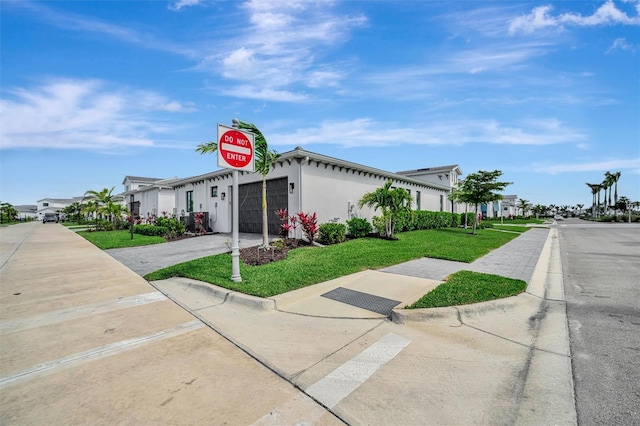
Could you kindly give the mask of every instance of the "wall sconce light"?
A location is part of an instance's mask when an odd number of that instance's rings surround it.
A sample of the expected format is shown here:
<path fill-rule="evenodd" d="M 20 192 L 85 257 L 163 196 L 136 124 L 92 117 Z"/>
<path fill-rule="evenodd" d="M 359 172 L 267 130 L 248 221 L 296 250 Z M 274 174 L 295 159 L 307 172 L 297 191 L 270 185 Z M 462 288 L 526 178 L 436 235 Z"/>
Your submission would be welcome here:
<path fill-rule="evenodd" d="M 289 190 L 290 194 L 293 194 L 294 190 L 294 186 L 295 187 L 293 182 L 292 182 L 290 183 L 289 184 Z"/>
<path fill-rule="evenodd" d="M 225 200 L 226 194 L 227 193 L 223 192 L 221 194 L 221 200 Z"/>

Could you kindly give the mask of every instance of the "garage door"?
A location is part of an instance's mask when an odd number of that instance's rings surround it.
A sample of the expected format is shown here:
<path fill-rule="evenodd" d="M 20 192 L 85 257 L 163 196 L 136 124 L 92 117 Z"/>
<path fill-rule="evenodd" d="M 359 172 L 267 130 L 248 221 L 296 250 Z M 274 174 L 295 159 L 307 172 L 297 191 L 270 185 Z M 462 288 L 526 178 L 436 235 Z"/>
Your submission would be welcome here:
<path fill-rule="evenodd" d="M 239 232 L 262 234 L 262 181 L 254 183 L 239 185 Z M 267 180 L 267 197 L 268 227 L 270 235 L 278 235 L 281 223 L 274 210 L 288 208 L 288 180 L 286 177 L 272 180 Z"/>

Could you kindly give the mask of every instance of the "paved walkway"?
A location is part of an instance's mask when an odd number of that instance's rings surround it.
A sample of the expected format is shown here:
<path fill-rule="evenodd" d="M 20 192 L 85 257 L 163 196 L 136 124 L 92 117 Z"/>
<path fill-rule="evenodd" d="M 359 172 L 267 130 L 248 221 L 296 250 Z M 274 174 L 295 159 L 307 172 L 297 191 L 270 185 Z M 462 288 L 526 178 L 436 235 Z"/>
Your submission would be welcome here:
<path fill-rule="evenodd" d="M 380 271 L 397 274 L 437 280 L 443 280 L 452 273 L 463 270 L 499 275 L 524 281 L 529 283 L 535 267 L 538 261 L 549 232 L 547 228 L 533 228 L 508 243 L 471 263 L 470 264 L 430 258 L 423 258 L 410 261 L 379 270 Z"/>
<path fill-rule="evenodd" d="M 141 276 L 160 269 L 180 263 L 203 257 L 230 251 L 231 239 L 231 234 L 214 234 L 194 237 L 167 243 L 144 246 L 105 250 L 108 254 Z M 239 234 L 239 247 L 243 248 L 261 244 L 263 236 L 256 234 Z"/>

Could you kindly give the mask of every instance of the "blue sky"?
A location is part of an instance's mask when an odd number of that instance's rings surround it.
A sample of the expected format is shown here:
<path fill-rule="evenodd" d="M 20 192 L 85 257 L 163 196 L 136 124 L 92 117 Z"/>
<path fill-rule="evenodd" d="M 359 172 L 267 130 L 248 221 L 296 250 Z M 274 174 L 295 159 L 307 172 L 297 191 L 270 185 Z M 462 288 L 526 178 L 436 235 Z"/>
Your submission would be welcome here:
<path fill-rule="evenodd" d="M 505 192 L 538 204 L 590 204 L 592 196 L 585 182 L 602 182 L 605 171 L 621 172 L 618 193 L 640 201 L 640 1 L 360 1 L 291 0 L 219 1 L 212 0 L 144 1 L 1 1 L 0 201 L 15 204 L 34 204 L 41 198 L 65 198 L 112 186 L 120 193 L 124 175 L 168 178 L 192 176 L 216 170 L 216 156 L 195 153 L 197 144 L 216 139 L 216 123 L 229 124 L 234 117 L 257 124 L 274 150 L 284 152 L 299 146 L 314 152 L 390 171 L 458 164 L 465 174 L 483 170 L 503 170 L 502 180 L 513 182 Z"/>

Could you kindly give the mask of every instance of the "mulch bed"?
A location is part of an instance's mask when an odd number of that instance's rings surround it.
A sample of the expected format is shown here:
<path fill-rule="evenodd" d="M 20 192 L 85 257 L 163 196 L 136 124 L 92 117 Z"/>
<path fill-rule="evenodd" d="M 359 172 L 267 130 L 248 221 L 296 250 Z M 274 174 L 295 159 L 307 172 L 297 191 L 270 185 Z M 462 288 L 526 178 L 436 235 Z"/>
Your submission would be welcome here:
<path fill-rule="evenodd" d="M 261 246 L 254 246 L 240 249 L 240 259 L 245 265 L 256 266 L 276 262 L 287 258 L 288 252 L 302 246 L 308 245 L 307 241 L 292 239 L 287 239 L 283 245 L 272 246 L 266 250 L 261 248 Z"/>

